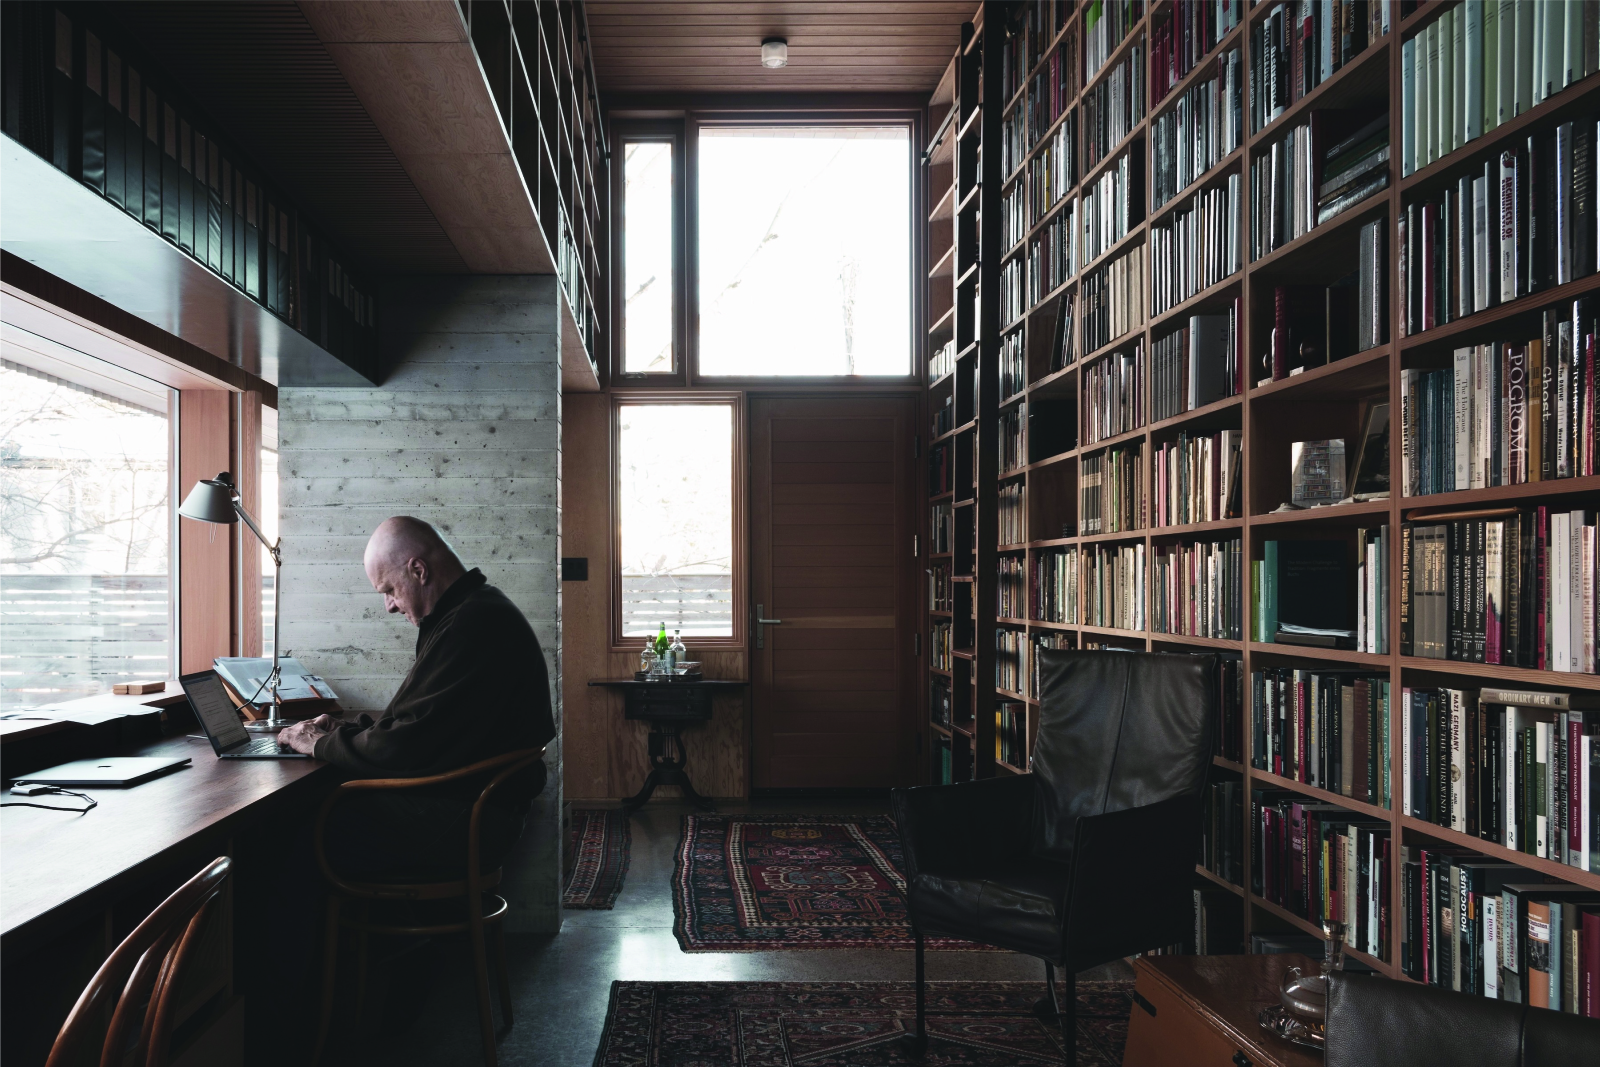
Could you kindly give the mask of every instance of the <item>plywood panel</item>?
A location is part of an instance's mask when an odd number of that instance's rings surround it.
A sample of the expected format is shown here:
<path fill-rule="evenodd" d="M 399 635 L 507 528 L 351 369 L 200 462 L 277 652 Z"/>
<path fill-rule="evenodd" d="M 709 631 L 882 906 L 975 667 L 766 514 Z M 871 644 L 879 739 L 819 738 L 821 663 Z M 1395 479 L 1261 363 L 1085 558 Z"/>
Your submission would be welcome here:
<path fill-rule="evenodd" d="M 231 559 L 236 528 L 181 519 L 179 523 L 180 669 L 185 673 L 209 669 L 213 658 L 232 654 L 232 632 Z M 198 480 L 214 478 L 219 472 L 231 470 L 231 393 L 220 390 L 183 390 L 179 402 L 179 504 Z"/>
<path fill-rule="evenodd" d="M 236 568 L 241 579 L 235 584 L 237 599 L 234 612 L 236 636 L 234 645 L 237 655 L 260 656 L 263 648 L 262 590 L 260 579 L 265 551 L 259 539 L 245 527 L 238 530 Z M 235 418 L 235 457 L 233 465 L 243 505 L 250 514 L 260 517 L 260 451 L 262 436 L 262 398 L 260 392 L 248 391 L 234 396 Z"/>

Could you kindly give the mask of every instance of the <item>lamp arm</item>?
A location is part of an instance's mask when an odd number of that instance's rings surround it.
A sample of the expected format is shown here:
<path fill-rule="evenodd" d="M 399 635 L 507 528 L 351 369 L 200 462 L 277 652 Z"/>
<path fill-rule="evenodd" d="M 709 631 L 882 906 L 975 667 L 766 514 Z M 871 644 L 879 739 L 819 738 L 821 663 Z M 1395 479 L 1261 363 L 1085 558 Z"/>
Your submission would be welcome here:
<path fill-rule="evenodd" d="M 242 504 L 236 494 L 232 499 L 232 503 L 235 509 L 244 521 L 261 542 L 268 550 L 277 566 L 282 564 L 278 545 L 268 540 L 256 521 Z"/>

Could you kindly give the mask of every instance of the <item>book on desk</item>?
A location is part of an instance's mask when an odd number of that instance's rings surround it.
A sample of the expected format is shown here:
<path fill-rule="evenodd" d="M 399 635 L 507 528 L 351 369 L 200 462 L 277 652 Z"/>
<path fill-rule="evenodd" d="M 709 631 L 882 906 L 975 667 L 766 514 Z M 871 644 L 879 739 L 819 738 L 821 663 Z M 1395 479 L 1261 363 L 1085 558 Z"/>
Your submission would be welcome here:
<path fill-rule="evenodd" d="M 251 720 L 266 718 L 271 702 L 272 693 L 265 683 L 272 669 L 272 659 L 263 657 L 218 657 L 213 660 L 213 666 L 235 704 Z M 291 718 L 306 718 L 339 708 L 335 692 L 321 677 L 310 673 L 294 657 L 281 657 L 279 661 L 280 675 L 278 695 L 285 715 Z"/>

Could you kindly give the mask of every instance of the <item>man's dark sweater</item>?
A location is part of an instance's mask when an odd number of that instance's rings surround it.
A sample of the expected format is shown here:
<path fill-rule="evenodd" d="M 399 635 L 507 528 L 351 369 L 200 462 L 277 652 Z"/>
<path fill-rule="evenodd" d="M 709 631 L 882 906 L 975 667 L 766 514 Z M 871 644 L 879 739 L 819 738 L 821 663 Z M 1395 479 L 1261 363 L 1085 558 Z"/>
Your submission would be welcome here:
<path fill-rule="evenodd" d="M 546 666 L 536 635 L 519 609 L 476 568 L 453 583 L 419 626 L 415 662 L 387 707 L 376 719 L 366 713 L 345 721 L 317 742 L 314 755 L 362 778 L 426 776 L 456 769 L 506 752 L 543 746 L 555 737 Z M 504 797 L 514 803 L 526 798 Z"/>

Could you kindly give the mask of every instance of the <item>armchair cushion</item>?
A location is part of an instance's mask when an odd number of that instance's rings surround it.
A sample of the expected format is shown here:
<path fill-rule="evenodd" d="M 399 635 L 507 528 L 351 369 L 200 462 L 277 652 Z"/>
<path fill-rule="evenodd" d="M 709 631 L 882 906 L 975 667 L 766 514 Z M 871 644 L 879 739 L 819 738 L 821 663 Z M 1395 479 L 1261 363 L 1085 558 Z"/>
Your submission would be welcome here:
<path fill-rule="evenodd" d="M 909 887 L 919 928 L 1055 959 L 1061 958 L 1063 904 L 1072 869 L 1066 865 L 1030 860 L 1021 866 L 956 873 L 918 873 Z"/>

